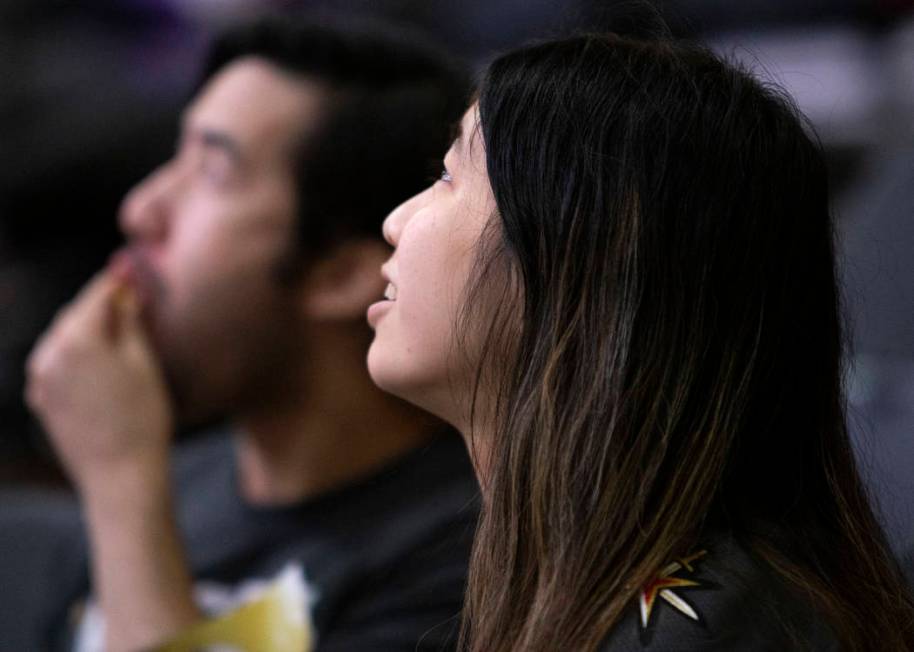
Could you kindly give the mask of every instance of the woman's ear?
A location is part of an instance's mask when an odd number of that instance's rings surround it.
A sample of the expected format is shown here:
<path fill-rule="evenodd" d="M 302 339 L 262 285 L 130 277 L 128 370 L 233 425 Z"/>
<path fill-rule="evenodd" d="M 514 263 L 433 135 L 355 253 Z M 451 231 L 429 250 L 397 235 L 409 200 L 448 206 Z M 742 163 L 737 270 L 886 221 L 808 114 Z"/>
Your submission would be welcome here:
<path fill-rule="evenodd" d="M 379 240 L 368 239 L 346 241 L 311 265 L 302 284 L 301 296 L 303 315 L 306 319 L 314 321 L 328 321 L 365 319 L 366 310 L 371 303 L 382 299 L 385 283 L 380 272 L 380 267 L 391 255 L 390 247 Z"/>

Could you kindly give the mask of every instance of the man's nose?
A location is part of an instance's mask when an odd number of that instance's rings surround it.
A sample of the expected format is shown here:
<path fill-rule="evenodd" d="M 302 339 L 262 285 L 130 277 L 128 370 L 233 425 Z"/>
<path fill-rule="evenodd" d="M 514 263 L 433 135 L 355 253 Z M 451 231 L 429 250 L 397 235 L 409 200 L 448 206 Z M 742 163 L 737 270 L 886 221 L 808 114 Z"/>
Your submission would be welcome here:
<path fill-rule="evenodd" d="M 175 170 L 166 165 L 158 169 L 132 189 L 123 200 L 120 209 L 118 219 L 121 230 L 129 240 L 159 241 L 165 238 L 169 228 L 178 186 L 178 181 Z"/>

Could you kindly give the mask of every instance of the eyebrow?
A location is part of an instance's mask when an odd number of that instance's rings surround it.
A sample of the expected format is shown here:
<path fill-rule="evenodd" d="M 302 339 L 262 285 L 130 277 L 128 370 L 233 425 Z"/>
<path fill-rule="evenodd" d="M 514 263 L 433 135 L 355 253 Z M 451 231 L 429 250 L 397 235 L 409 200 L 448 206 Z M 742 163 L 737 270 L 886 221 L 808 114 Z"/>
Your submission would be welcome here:
<path fill-rule="evenodd" d="M 463 144 L 462 139 L 463 135 L 462 131 L 462 119 L 454 123 L 451 127 L 452 142 L 451 144 L 455 151 L 460 152 L 462 149 Z"/>
<path fill-rule="evenodd" d="M 242 163 L 244 158 L 239 143 L 228 134 L 217 130 L 204 128 L 199 130 L 194 134 L 205 148 L 219 150 L 226 154 L 237 163 Z"/>
<path fill-rule="evenodd" d="M 238 164 L 244 163 L 244 157 L 240 143 L 227 133 L 218 129 L 196 126 L 192 122 L 192 113 L 189 108 L 181 115 L 181 140 L 188 139 L 197 140 L 203 147 L 223 152 Z"/>

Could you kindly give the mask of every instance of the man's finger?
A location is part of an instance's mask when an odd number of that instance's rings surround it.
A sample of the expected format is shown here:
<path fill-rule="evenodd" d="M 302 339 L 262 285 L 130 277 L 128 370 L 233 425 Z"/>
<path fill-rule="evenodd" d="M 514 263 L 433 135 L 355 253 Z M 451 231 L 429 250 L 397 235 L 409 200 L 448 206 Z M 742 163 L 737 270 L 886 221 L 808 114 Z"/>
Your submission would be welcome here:
<path fill-rule="evenodd" d="M 90 281 L 80 292 L 65 312 L 62 318 L 66 323 L 67 328 L 71 328 L 78 332 L 95 337 L 100 336 L 110 337 L 115 328 L 113 324 L 112 303 L 113 295 L 118 285 L 107 271 L 103 270 L 95 275 Z"/>
<path fill-rule="evenodd" d="M 123 346 L 126 350 L 146 356 L 150 349 L 145 328 L 142 322 L 142 304 L 139 294 L 135 288 L 129 285 L 120 285 L 114 292 L 112 296 L 112 309 L 117 329 L 116 337 L 118 345 Z"/>

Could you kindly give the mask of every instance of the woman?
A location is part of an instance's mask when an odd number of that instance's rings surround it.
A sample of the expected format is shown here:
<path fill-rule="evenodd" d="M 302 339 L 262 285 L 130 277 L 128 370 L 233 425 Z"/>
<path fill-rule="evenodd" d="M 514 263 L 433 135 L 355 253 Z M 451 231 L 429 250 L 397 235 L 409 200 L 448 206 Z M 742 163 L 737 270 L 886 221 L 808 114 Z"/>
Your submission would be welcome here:
<path fill-rule="evenodd" d="M 667 41 L 642 41 L 610 36 L 583 36 L 529 47 L 502 56 L 490 66 L 436 183 L 391 213 L 384 234 L 396 250 L 382 271 L 390 283 L 385 299 L 368 310 L 376 335 L 367 360 L 375 383 L 456 424 L 470 444 L 483 489 L 484 511 L 477 535 L 463 631 L 467 649 L 479 652 L 514 650 L 908 649 L 912 640 L 912 603 L 861 487 L 845 426 L 841 363 L 842 337 L 825 171 L 821 154 L 784 96 L 697 46 Z"/>

